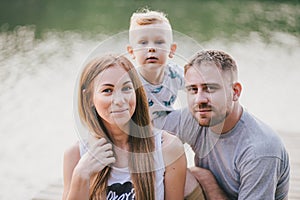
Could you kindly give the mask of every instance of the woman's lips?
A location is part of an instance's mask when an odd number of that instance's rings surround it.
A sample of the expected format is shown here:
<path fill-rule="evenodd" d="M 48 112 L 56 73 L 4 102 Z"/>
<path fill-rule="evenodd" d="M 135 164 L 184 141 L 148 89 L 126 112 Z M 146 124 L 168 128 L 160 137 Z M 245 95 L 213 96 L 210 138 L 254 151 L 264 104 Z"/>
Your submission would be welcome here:
<path fill-rule="evenodd" d="M 110 112 L 112 113 L 121 113 L 129 110 L 127 109 L 123 109 L 119 110 L 114 110 Z"/>

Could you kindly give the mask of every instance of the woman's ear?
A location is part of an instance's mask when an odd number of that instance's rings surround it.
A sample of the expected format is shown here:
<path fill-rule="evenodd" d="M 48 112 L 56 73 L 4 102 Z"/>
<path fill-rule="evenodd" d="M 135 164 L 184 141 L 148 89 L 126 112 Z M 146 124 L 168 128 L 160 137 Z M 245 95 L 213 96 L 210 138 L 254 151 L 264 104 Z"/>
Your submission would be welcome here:
<path fill-rule="evenodd" d="M 132 57 L 132 59 L 135 59 L 135 57 L 132 46 L 128 45 L 127 47 L 127 51 Z"/>
<path fill-rule="evenodd" d="M 240 83 L 238 82 L 233 83 L 233 87 L 232 85 L 233 91 L 233 101 L 238 101 L 238 100 L 240 96 L 242 91 L 242 87 Z"/>
<path fill-rule="evenodd" d="M 175 54 L 177 48 L 177 44 L 176 43 L 172 43 L 170 47 L 170 49 L 169 58 L 173 58 L 173 57 Z"/>

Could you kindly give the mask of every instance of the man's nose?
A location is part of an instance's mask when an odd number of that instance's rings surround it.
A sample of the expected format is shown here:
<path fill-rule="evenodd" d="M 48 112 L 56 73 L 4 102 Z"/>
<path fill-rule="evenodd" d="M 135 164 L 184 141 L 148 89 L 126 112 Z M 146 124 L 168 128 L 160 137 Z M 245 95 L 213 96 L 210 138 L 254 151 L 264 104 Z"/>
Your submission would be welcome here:
<path fill-rule="evenodd" d="M 207 93 L 200 90 L 201 91 L 198 91 L 195 97 L 195 103 L 200 104 L 204 103 L 208 103 L 209 99 L 209 97 Z"/>

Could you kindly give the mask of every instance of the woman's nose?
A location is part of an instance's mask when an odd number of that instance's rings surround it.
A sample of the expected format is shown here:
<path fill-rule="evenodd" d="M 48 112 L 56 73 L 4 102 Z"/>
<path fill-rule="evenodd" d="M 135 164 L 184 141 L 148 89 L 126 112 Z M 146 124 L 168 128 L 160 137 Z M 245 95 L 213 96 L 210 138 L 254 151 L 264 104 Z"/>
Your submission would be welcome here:
<path fill-rule="evenodd" d="M 112 102 L 117 105 L 121 105 L 125 103 L 125 99 L 124 95 L 120 93 L 116 93 L 113 97 L 113 98 Z"/>

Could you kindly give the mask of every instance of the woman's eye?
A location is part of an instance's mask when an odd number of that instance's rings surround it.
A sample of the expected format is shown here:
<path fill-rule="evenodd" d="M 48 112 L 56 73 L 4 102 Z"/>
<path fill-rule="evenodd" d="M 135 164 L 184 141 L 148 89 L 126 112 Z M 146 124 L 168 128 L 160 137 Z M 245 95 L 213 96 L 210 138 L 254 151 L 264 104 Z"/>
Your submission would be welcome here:
<path fill-rule="evenodd" d="M 106 89 L 102 90 L 102 93 L 112 93 L 113 90 L 111 89 Z"/>
<path fill-rule="evenodd" d="M 125 86 L 127 87 L 123 87 L 122 90 L 122 91 L 126 92 L 130 92 L 133 88 L 131 86 Z"/>

